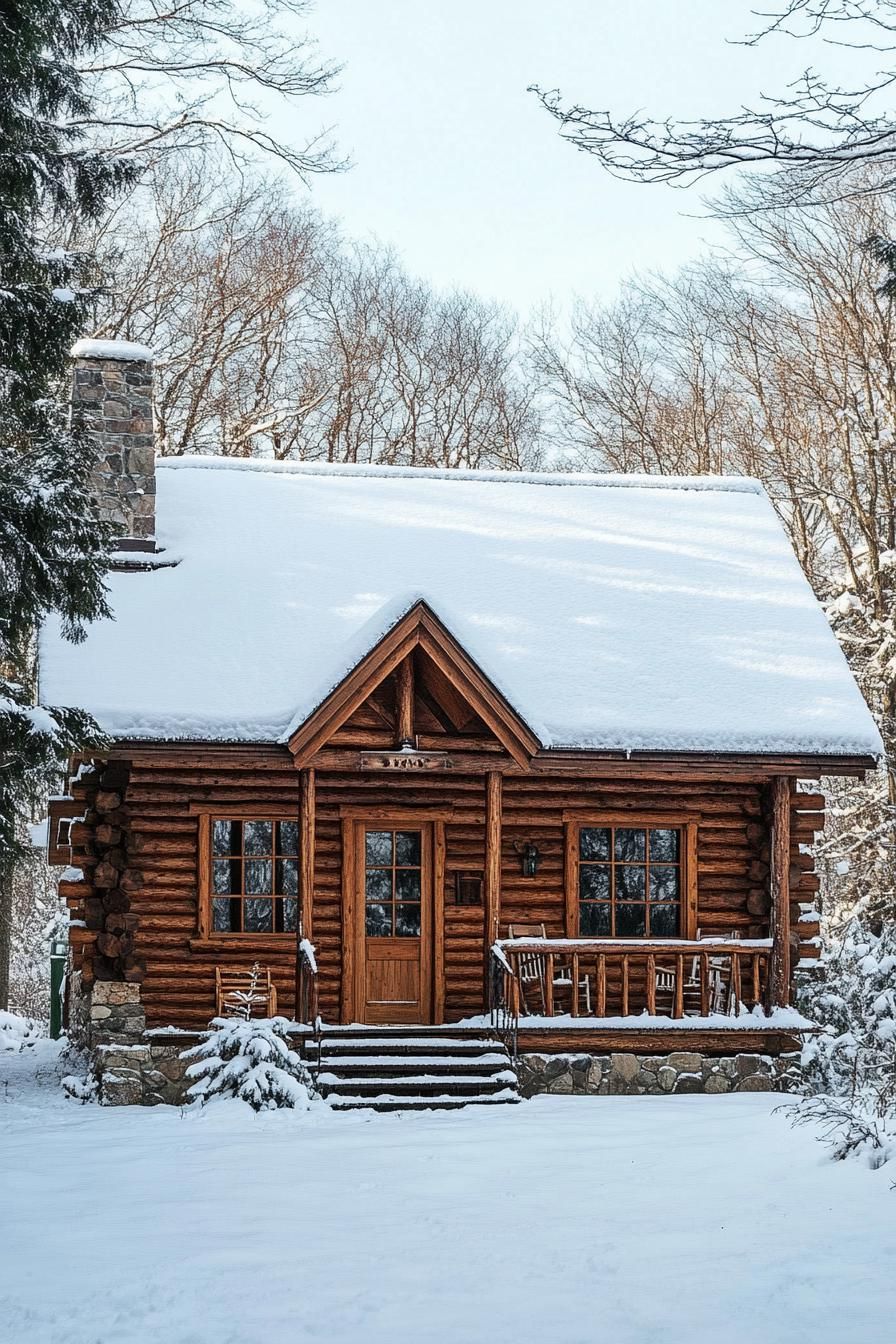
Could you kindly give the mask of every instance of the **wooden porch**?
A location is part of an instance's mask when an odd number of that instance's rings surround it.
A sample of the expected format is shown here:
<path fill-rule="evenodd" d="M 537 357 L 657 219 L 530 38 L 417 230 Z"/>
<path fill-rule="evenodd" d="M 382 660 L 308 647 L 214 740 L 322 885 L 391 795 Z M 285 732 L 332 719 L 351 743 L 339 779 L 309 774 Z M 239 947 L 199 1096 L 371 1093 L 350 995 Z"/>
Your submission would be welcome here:
<path fill-rule="evenodd" d="M 772 939 L 711 938 L 647 940 L 517 938 L 498 940 L 491 948 L 490 1008 L 494 1028 L 517 1049 L 573 1049 L 654 1051 L 665 1048 L 699 1049 L 721 1054 L 730 1049 L 778 1051 L 794 1047 L 793 1027 L 783 1026 L 772 1002 L 775 947 Z"/>

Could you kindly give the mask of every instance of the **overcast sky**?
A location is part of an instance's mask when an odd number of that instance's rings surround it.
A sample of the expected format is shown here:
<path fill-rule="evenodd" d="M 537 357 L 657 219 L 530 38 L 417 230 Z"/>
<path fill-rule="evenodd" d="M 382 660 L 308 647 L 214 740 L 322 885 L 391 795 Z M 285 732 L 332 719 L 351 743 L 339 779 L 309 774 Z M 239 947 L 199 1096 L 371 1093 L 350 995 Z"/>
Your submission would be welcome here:
<path fill-rule="evenodd" d="M 412 270 L 443 286 L 460 285 L 527 311 L 545 299 L 565 302 L 573 292 L 611 298 L 621 279 L 637 269 L 674 268 L 724 236 L 721 225 L 705 217 L 699 192 L 618 182 L 558 137 L 555 124 L 525 89 L 530 82 L 559 87 L 571 98 L 624 113 L 643 107 L 660 114 L 693 116 L 728 110 L 796 77 L 814 53 L 829 68 L 843 56 L 776 38 L 753 50 L 725 43 L 757 26 L 743 0 L 442 0 L 319 0 L 307 23 L 326 56 L 345 63 L 339 91 L 312 112 L 334 124 L 340 146 L 355 163 L 346 176 L 315 180 L 312 193 L 320 208 L 341 218 L 348 233 L 392 243 Z"/>

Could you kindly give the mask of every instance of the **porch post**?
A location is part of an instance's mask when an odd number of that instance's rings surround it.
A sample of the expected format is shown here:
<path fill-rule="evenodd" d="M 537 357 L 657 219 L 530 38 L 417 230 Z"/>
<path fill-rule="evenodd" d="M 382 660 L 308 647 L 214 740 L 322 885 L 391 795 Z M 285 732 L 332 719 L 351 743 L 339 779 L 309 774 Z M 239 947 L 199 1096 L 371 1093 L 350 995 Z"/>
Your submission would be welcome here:
<path fill-rule="evenodd" d="M 502 824 L 502 776 L 499 772 L 491 771 L 486 774 L 486 781 L 484 899 L 485 937 L 488 949 L 498 936 L 500 916 L 500 891 Z"/>
<path fill-rule="evenodd" d="M 305 768 L 300 772 L 299 847 L 299 892 L 295 976 L 295 1012 L 297 1021 L 300 1008 L 301 962 L 298 942 L 303 938 L 313 942 L 313 903 L 314 893 L 316 796 L 314 768 Z"/>
<path fill-rule="evenodd" d="M 772 951 L 770 974 L 770 992 L 769 999 L 771 1008 L 788 1005 L 790 993 L 790 782 L 787 777 L 778 776 L 773 779 L 771 787 L 771 857 L 770 878 Z"/>

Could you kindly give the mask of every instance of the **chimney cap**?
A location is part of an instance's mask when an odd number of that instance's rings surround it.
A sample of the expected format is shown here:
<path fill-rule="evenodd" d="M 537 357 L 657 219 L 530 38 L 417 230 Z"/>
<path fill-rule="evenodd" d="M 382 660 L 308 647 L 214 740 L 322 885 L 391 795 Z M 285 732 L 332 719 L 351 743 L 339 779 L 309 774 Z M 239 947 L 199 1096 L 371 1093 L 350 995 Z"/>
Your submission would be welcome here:
<path fill-rule="evenodd" d="M 80 339 L 72 348 L 71 355 L 74 359 L 84 358 L 107 359 L 115 360 L 152 362 L 154 358 L 153 351 L 144 344 L 118 340 Z"/>

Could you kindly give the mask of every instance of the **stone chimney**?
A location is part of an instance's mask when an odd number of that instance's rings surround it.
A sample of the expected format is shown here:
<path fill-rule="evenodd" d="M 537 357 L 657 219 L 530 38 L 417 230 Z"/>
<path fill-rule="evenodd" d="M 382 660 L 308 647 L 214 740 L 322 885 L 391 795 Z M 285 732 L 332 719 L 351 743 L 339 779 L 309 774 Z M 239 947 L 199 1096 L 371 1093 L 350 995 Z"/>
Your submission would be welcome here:
<path fill-rule="evenodd" d="M 155 547 L 155 475 L 152 408 L 153 353 L 148 347 L 124 341 L 91 339 L 78 341 L 71 352 L 74 363 L 72 395 L 72 422 L 84 424 L 91 432 L 97 447 L 97 464 L 92 478 L 103 516 L 120 528 L 122 550 L 154 551 Z"/>

